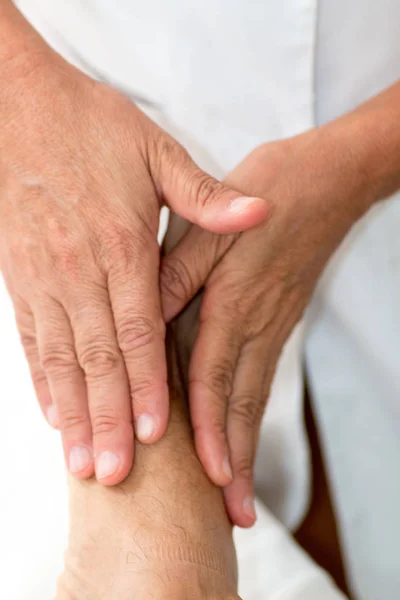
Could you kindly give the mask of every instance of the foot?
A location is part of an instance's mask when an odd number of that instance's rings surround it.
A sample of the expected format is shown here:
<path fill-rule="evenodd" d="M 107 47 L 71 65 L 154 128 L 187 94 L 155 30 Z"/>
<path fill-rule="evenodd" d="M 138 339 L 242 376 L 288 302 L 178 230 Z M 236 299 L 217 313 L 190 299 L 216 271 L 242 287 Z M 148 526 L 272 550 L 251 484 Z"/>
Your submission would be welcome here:
<path fill-rule="evenodd" d="M 166 437 L 154 446 L 138 446 L 134 468 L 124 483 L 114 488 L 105 488 L 93 480 L 86 482 L 70 480 L 70 540 L 65 563 L 65 571 L 60 579 L 56 600 L 239 600 L 236 594 L 237 576 L 231 525 L 226 515 L 221 492 L 207 478 L 195 454 L 180 387 L 176 364 L 171 378 L 176 382 L 171 393 L 172 414 L 170 426 Z"/>

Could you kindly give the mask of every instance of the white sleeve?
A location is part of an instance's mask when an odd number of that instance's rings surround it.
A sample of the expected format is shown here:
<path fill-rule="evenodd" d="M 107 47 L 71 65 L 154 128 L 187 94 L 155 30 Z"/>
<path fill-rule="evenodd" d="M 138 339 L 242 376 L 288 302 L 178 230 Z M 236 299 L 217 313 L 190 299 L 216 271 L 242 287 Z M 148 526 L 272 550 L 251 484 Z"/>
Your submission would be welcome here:
<path fill-rule="evenodd" d="M 346 600 L 344 594 L 338 589 L 328 573 L 316 565 L 313 561 L 296 542 L 291 535 L 279 521 L 268 512 L 263 504 L 257 503 L 258 520 L 256 526 L 251 530 L 236 529 L 234 533 L 238 557 L 239 571 L 239 592 L 242 600 Z"/>

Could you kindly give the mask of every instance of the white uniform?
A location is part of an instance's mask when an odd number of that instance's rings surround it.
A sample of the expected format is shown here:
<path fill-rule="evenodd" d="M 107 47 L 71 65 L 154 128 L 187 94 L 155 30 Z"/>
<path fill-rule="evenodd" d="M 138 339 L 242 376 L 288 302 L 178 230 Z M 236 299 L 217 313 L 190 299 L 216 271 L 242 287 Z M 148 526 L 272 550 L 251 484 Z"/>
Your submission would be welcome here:
<path fill-rule="evenodd" d="M 187 147 L 198 164 L 219 178 L 227 174 L 253 147 L 270 140 L 293 135 L 341 115 L 400 78 L 400 2 L 396 0 L 319 0 L 145 0 L 19 0 L 18 5 L 51 45 L 80 68 L 119 87 Z M 400 583 L 400 478 L 397 471 L 400 454 L 400 204 L 396 197 L 374 208 L 351 232 L 331 262 L 316 293 L 305 323 L 299 326 L 284 350 L 263 428 L 256 472 L 258 497 L 288 528 L 296 527 L 306 512 L 310 493 L 310 467 L 302 420 L 302 364 L 305 357 L 332 488 L 346 566 L 355 597 L 359 600 L 397 600 Z M 298 583 L 288 583 L 297 571 L 289 543 L 273 545 L 267 540 L 276 523 L 262 508 L 261 524 L 250 532 L 239 532 L 244 600 L 315 598 Z M 24 456 L 22 447 L 14 448 L 15 436 L 2 438 L 1 445 L 10 443 L 15 457 L 22 456 L 20 467 L 5 465 L 3 470 L 18 489 L 18 473 L 25 473 L 25 464 L 44 453 L 44 448 L 37 447 L 37 428 L 32 432 L 31 417 L 23 423 L 32 456 Z M 57 520 L 61 546 L 65 527 L 65 516 L 55 501 L 42 514 Z M 0 390 L 9 397 L 27 392 L 1 373 Z M 59 471 L 61 456 L 51 465 L 46 455 L 45 468 L 55 473 L 57 497 L 64 497 Z M 0 350 L 9 361 L 11 344 L 0 339 Z M 35 480 L 46 489 L 46 475 L 35 470 Z M 32 413 L 33 399 L 23 400 L 23 410 Z M 38 512 L 44 509 L 39 504 L 43 489 L 38 489 Z M 322 587 L 318 598 L 329 598 Z M 11 600 L 26 598 L 22 592 Z M 253 570 L 262 563 L 257 577 Z M 24 418 L 19 412 L 10 419 Z M 47 549 L 37 556 L 43 560 Z"/>

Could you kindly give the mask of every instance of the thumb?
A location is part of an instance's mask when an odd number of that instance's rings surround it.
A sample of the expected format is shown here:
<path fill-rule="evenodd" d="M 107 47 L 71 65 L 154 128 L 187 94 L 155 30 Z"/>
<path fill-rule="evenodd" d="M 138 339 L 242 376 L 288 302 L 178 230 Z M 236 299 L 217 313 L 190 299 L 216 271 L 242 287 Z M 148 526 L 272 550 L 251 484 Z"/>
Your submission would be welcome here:
<path fill-rule="evenodd" d="M 191 226 L 177 246 L 167 255 L 163 257 L 160 270 L 160 287 L 163 315 L 165 322 L 171 321 L 176 315 L 180 313 L 206 282 L 211 272 L 225 253 L 233 243 L 237 237 L 233 235 L 225 236 L 210 233 L 197 226 Z"/>
<path fill-rule="evenodd" d="M 230 233 L 247 230 L 267 219 L 268 207 L 266 200 L 256 197 L 248 197 L 215 179 L 197 167 L 185 150 L 179 146 L 178 152 L 174 153 L 174 161 L 170 154 L 167 160 L 162 161 L 160 183 L 163 197 L 168 206 L 176 213 L 193 223 L 209 231 L 217 233 Z"/>

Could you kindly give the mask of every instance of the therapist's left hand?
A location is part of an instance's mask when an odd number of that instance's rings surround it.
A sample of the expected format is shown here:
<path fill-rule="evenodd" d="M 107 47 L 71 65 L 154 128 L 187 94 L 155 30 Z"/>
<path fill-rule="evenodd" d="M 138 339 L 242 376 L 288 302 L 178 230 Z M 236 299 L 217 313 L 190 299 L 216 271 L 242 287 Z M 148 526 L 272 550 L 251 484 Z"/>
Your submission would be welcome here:
<path fill-rule="evenodd" d="M 189 378 L 191 416 L 198 455 L 210 477 L 219 486 L 226 480 L 226 472 L 232 469 L 233 481 L 225 489 L 227 507 L 234 524 L 246 527 L 255 522 L 253 502 L 253 468 L 260 424 L 278 359 L 283 346 L 309 301 L 319 276 L 330 256 L 351 226 L 367 208 L 369 200 L 357 162 L 357 156 L 343 141 L 340 133 L 332 134 L 328 128 L 309 132 L 288 140 L 267 144 L 253 151 L 227 178 L 228 184 L 244 193 L 267 198 L 272 208 L 269 220 L 253 230 L 239 235 L 223 236 L 208 233 L 192 225 L 181 241 L 163 261 L 161 277 L 164 317 L 169 320 L 179 313 L 192 297 L 204 286 L 199 331 L 192 354 Z"/>

